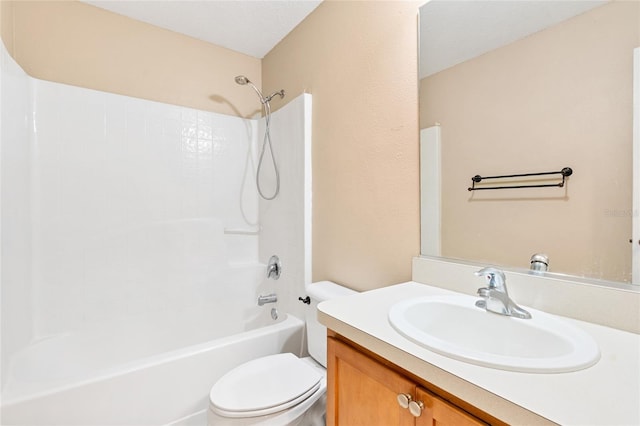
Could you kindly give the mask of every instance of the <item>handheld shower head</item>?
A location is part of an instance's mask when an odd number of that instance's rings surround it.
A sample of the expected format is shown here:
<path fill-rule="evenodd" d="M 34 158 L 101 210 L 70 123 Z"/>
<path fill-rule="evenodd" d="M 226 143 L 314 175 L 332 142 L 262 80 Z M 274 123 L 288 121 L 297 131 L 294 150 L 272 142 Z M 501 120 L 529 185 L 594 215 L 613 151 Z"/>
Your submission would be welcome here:
<path fill-rule="evenodd" d="M 240 85 L 245 85 L 251 82 L 250 81 L 246 76 L 240 75 L 235 77 L 235 82 Z"/>
<path fill-rule="evenodd" d="M 262 93 L 246 76 L 240 75 L 235 77 L 235 82 L 240 85 L 248 85 L 252 87 L 253 89 L 258 95 L 262 104 L 266 104 L 268 102 L 264 97 Z"/>
<path fill-rule="evenodd" d="M 270 101 L 273 97 L 278 96 L 282 99 L 285 95 L 284 89 L 272 94 L 265 98 L 259 89 L 244 75 L 235 76 L 235 82 L 240 85 L 249 85 L 258 95 L 260 99 L 264 113 L 265 121 L 265 135 L 263 140 L 262 147 L 258 162 L 256 173 L 256 184 L 259 195 L 266 200 L 273 200 L 279 194 L 280 186 L 280 177 L 278 167 L 275 159 L 271 142 L 270 131 L 270 120 L 271 112 Z M 265 196 L 262 191 L 260 183 L 260 173 L 266 148 L 268 145 L 274 169 L 276 181 L 276 187 L 272 196 Z"/>
<path fill-rule="evenodd" d="M 261 91 L 244 75 L 240 75 L 235 77 L 235 82 L 240 85 L 247 85 L 251 86 L 258 95 L 262 104 L 267 106 L 273 97 L 278 96 L 282 99 L 285 95 L 284 90 L 281 90 L 270 95 L 265 98 Z"/>

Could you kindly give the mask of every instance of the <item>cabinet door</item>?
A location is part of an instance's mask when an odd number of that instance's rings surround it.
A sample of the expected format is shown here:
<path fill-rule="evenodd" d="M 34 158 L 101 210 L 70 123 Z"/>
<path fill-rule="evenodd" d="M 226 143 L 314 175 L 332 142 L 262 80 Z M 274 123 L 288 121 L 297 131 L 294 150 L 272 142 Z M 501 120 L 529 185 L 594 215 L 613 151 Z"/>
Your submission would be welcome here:
<path fill-rule="evenodd" d="M 328 337 L 327 416 L 327 426 L 390 426 L 401 425 L 414 426 L 414 418 L 407 409 L 401 408 L 397 400 L 398 394 L 414 395 L 415 384 L 404 377 L 339 341 Z"/>
<path fill-rule="evenodd" d="M 486 424 L 459 408 L 453 405 L 422 388 L 417 387 L 416 392 L 416 400 L 422 402 L 424 406 L 422 413 L 419 417 L 416 417 L 416 426 L 478 426 Z"/>

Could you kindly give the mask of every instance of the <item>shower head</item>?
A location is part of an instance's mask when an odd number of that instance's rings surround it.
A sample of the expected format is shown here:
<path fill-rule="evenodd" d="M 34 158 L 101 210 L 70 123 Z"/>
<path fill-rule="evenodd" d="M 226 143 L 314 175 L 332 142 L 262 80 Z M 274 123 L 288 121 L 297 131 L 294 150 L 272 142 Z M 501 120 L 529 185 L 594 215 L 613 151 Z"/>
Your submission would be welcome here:
<path fill-rule="evenodd" d="M 262 104 L 266 104 L 268 102 L 264 97 L 261 92 L 246 76 L 240 75 L 235 77 L 235 82 L 240 85 L 248 85 L 252 87 L 253 89 L 258 95 Z"/>
<path fill-rule="evenodd" d="M 284 90 L 281 90 L 270 95 L 265 98 L 262 93 L 247 77 L 243 75 L 235 76 L 235 82 L 240 85 L 247 85 L 251 86 L 258 95 L 262 104 L 268 107 L 271 99 L 275 96 L 280 96 L 281 99 L 284 98 Z"/>
<path fill-rule="evenodd" d="M 240 85 L 245 85 L 251 82 L 250 81 L 246 76 L 240 75 L 235 77 L 235 82 Z"/>

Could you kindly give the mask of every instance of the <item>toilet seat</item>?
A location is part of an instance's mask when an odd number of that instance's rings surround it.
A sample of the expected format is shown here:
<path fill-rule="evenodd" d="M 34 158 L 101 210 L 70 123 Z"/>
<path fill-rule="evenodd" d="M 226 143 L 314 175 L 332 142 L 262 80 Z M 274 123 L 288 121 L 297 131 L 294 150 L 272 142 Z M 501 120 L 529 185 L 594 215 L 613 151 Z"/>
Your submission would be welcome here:
<path fill-rule="evenodd" d="M 322 376 L 319 371 L 289 352 L 269 356 L 250 361 L 237 367 L 226 374 L 212 387 L 210 394 L 210 405 L 212 410 L 220 416 L 229 417 L 253 417 L 266 415 L 281 411 L 296 405 L 308 398 L 320 388 Z"/>

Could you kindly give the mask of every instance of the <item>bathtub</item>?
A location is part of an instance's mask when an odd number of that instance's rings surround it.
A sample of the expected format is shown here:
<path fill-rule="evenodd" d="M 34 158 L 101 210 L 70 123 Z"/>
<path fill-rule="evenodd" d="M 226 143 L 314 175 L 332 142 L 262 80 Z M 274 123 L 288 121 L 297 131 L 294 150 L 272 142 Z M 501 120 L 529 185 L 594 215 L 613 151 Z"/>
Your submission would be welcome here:
<path fill-rule="evenodd" d="M 214 382 L 230 369 L 248 360 L 267 355 L 285 352 L 300 354 L 302 347 L 304 323 L 296 317 L 284 314 L 275 322 L 270 317 L 264 320 L 265 324 L 254 329 L 161 353 L 154 347 L 154 355 L 143 355 L 151 350 L 146 346 L 153 346 L 153 338 L 145 339 L 143 346 L 133 339 L 127 347 L 133 347 L 134 356 L 130 353 L 118 362 L 117 357 L 123 342 L 116 344 L 103 340 L 99 331 L 89 335 L 78 333 L 53 337 L 29 346 L 12 361 L 11 373 L 2 395 L 1 420 L 2 425 L 162 425 L 169 424 L 207 410 L 209 391 Z M 136 335 L 135 323 L 128 321 L 123 338 Z M 83 350 L 90 350 L 91 356 L 83 356 Z M 200 314 L 193 314 L 195 323 L 200 319 Z"/>

